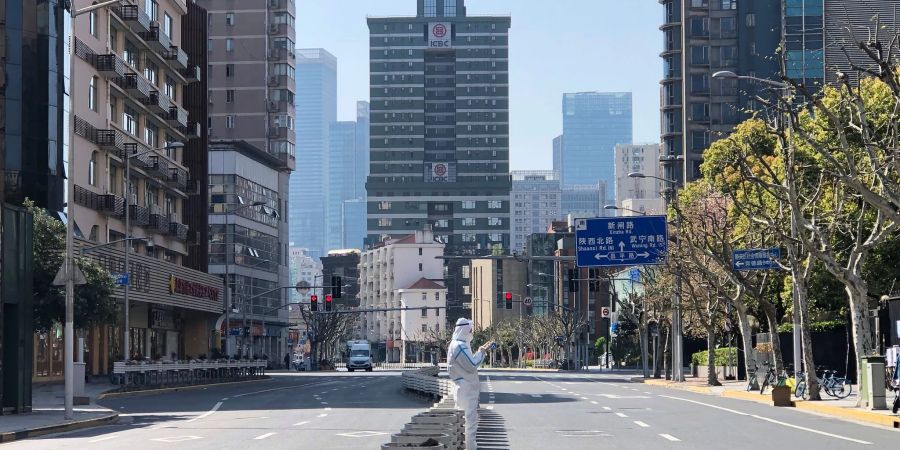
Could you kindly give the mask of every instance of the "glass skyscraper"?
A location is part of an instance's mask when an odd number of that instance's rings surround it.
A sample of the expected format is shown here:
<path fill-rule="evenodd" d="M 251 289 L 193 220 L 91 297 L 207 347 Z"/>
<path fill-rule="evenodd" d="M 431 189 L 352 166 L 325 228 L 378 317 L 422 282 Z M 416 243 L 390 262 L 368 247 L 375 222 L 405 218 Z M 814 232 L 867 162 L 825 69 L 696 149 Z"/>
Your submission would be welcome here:
<path fill-rule="evenodd" d="M 584 92 L 563 94 L 563 124 L 562 163 L 561 178 L 563 186 L 592 185 L 602 182 L 609 186 L 615 186 L 615 145 L 620 144 L 632 144 L 632 94 L 628 92 Z"/>

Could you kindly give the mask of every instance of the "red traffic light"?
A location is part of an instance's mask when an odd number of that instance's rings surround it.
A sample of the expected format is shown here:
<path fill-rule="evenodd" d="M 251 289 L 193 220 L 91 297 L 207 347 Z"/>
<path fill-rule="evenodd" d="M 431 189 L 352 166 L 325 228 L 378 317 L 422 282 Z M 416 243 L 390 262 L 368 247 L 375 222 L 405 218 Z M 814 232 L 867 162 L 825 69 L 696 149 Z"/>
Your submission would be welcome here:
<path fill-rule="evenodd" d="M 310 296 L 310 310 L 316 312 L 318 311 L 318 298 L 316 294 Z"/>
<path fill-rule="evenodd" d="M 511 292 L 505 292 L 505 298 L 507 301 L 511 301 L 513 296 Z"/>
<path fill-rule="evenodd" d="M 318 300 L 318 299 L 317 295 L 311 295 L 310 297 L 310 301 L 313 302 L 317 302 Z"/>
<path fill-rule="evenodd" d="M 328 303 L 332 302 L 333 298 L 334 297 L 330 294 L 327 294 L 325 297 L 325 301 Z"/>

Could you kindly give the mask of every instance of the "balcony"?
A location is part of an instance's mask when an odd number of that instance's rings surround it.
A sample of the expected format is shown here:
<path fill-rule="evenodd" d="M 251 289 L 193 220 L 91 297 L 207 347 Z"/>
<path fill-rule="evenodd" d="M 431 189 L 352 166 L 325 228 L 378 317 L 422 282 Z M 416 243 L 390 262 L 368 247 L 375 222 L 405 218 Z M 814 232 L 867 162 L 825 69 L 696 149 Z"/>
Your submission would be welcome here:
<path fill-rule="evenodd" d="M 151 90 L 150 94 L 147 100 L 142 102 L 153 112 L 164 117 L 168 115 L 168 112 L 171 105 L 168 97 L 155 90 Z"/>
<path fill-rule="evenodd" d="M 123 5 L 117 8 L 110 8 L 136 33 L 150 32 L 151 22 L 149 16 L 137 5 Z"/>
<path fill-rule="evenodd" d="M 178 127 L 183 126 L 187 126 L 188 112 L 184 109 L 179 106 L 172 105 L 174 106 L 170 106 L 168 114 L 166 117 L 167 122 L 171 125 Z"/>
<path fill-rule="evenodd" d="M 187 179 L 188 175 L 186 170 L 175 167 L 170 168 L 169 176 L 167 182 L 170 186 L 183 191 L 187 189 Z"/>
<path fill-rule="evenodd" d="M 200 138 L 201 134 L 200 126 L 198 122 L 190 122 L 185 126 L 179 127 L 179 131 L 188 139 Z"/>
<path fill-rule="evenodd" d="M 295 155 L 285 150 L 275 149 L 270 149 L 269 154 L 277 158 L 281 163 L 282 168 L 290 170 L 294 170 L 296 166 Z"/>
<path fill-rule="evenodd" d="M 287 10 L 293 14 L 295 10 L 294 9 L 294 0 L 269 0 L 269 9 L 273 11 Z"/>
<path fill-rule="evenodd" d="M 116 129 L 97 129 L 95 132 L 95 142 L 100 149 L 118 154 L 124 151 L 125 147 L 124 139 L 124 135 Z"/>
<path fill-rule="evenodd" d="M 191 66 L 184 69 L 179 70 L 179 72 L 184 79 L 189 83 L 192 83 L 200 81 L 201 75 L 199 66 Z"/>
<path fill-rule="evenodd" d="M 149 210 L 147 207 L 133 204 L 129 206 L 129 218 L 132 225 L 141 226 L 148 226 L 150 221 L 149 216 Z"/>
<path fill-rule="evenodd" d="M 169 232 L 169 226 L 170 222 L 168 216 L 167 216 L 159 211 L 155 211 L 150 214 L 149 226 L 149 230 L 164 234 Z"/>
<path fill-rule="evenodd" d="M 74 191 L 74 198 L 75 204 L 95 210 L 100 210 L 100 196 L 92 191 L 76 185 Z"/>
<path fill-rule="evenodd" d="M 161 31 L 158 23 L 154 22 L 150 27 L 149 31 L 141 33 L 141 37 L 145 40 L 150 49 L 160 54 L 166 55 L 172 45 L 169 37 Z"/>
<path fill-rule="evenodd" d="M 290 86 L 291 79 L 286 75 L 277 75 L 273 76 L 270 76 L 269 83 L 269 87 L 286 87 Z"/>
<path fill-rule="evenodd" d="M 120 59 L 115 53 L 112 54 L 96 55 L 95 60 L 95 66 L 99 73 L 104 76 L 110 78 L 120 78 L 126 76 L 124 61 Z"/>
<path fill-rule="evenodd" d="M 129 155 L 132 166 L 143 168 L 145 169 L 150 167 L 152 163 L 149 154 L 140 154 L 146 151 L 145 148 L 135 143 L 126 143 L 124 152 L 118 156 L 124 160 L 125 155 Z M 141 156 L 133 156 L 138 154 Z"/>
<path fill-rule="evenodd" d="M 289 32 L 289 25 L 285 23 L 277 24 L 269 24 L 269 34 L 275 36 L 283 35 L 287 36 Z"/>
<path fill-rule="evenodd" d="M 268 131 L 268 137 L 271 139 L 287 139 L 288 135 L 288 131 L 289 131 L 287 127 L 270 127 Z"/>
<path fill-rule="evenodd" d="M 177 239 L 182 241 L 187 240 L 188 234 L 188 227 L 183 224 L 175 222 L 169 222 L 169 228 L 168 233 Z"/>
<path fill-rule="evenodd" d="M 142 101 L 148 100 L 152 89 L 150 83 L 141 76 L 137 74 L 131 73 L 115 80 L 118 85 L 134 97 Z"/>
<path fill-rule="evenodd" d="M 280 48 L 275 48 L 271 49 L 270 48 L 269 61 L 292 61 L 295 59 L 295 55 L 292 49 Z"/>
<path fill-rule="evenodd" d="M 169 49 L 164 55 L 164 59 L 167 60 L 170 66 L 176 69 L 186 69 L 188 66 L 188 55 L 182 49 L 177 46 L 172 45 Z"/>
<path fill-rule="evenodd" d="M 124 214 L 125 202 L 123 198 L 113 194 L 98 195 L 98 211 L 106 215 L 114 217 L 120 217 Z"/>
<path fill-rule="evenodd" d="M 168 181 L 170 174 L 169 161 L 163 157 L 156 155 L 152 155 L 150 158 L 150 166 L 148 169 L 148 174 L 153 177 Z"/>

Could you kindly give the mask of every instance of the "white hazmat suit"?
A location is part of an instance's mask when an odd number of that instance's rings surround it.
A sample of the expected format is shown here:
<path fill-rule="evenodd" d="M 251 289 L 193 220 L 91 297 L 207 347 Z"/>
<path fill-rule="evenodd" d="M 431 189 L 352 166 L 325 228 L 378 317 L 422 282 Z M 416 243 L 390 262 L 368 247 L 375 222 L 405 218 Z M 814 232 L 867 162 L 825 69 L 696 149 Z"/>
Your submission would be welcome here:
<path fill-rule="evenodd" d="M 478 373 L 478 368 L 484 360 L 484 353 L 480 350 L 473 353 L 470 346 L 473 335 L 472 321 L 461 317 L 457 322 L 448 350 L 448 370 L 449 376 L 456 386 L 455 398 L 456 408 L 464 412 L 465 418 L 466 449 L 472 450 L 476 449 L 476 433 L 478 425 L 478 409 L 480 390 L 480 385 Z"/>

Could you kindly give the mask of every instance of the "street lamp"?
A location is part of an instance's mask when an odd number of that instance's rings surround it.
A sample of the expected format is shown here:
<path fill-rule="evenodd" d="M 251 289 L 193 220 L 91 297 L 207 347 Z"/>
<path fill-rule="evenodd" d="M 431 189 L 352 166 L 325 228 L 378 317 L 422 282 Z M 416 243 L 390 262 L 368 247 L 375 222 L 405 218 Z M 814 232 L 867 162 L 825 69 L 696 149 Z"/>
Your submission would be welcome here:
<path fill-rule="evenodd" d="M 265 206 L 265 202 L 261 201 L 257 201 L 247 204 L 241 196 L 237 196 L 239 206 L 225 212 L 225 227 L 224 231 L 225 237 L 225 249 L 224 253 L 225 263 L 225 287 L 226 289 L 224 299 L 225 325 L 224 353 L 227 357 L 231 356 L 229 350 L 230 319 L 231 303 L 231 287 L 229 284 L 229 269 L 230 265 L 229 252 L 231 249 L 229 238 L 230 215 L 235 214 L 241 210 L 248 208 Z"/>
<path fill-rule="evenodd" d="M 131 204 L 131 179 L 130 175 L 131 165 L 131 159 L 150 154 L 154 154 L 162 150 L 170 150 L 184 147 L 183 142 L 169 142 L 165 146 L 131 154 L 125 154 L 123 159 L 125 163 L 125 230 L 126 236 L 125 263 L 126 282 L 124 286 L 124 314 L 123 361 L 128 361 L 131 355 L 130 346 L 130 308 L 129 295 L 131 282 L 130 273 L 130 260 L 129 256 L 132 250 L 131 239 L 130 208 Z"/>
<path fill-rule="evenodd" d="M 69 103 L 69 128 L 68 139 L 69 145 L 67 159 L 66 246 L 66 255 L 63 268 L 66 282 L 65 309 L 64 343 L 65 360 L 64 417 L 68 420 L 73 419 L 74 391 L 74 293 L 75 278 L 74 251 L 74 191 L 75 185 L 74 178 L 75 168 L 74 159 L 75 137 L 75 114 L 74 101 L 75 97 L 74 68 L 76 59 L 74 29 L 74 19 L 79 16 L 120 2 L 120 0 L 108 0 L 76 10 L 72 5 L 69 9 L 70 20 L 68 33 L 69 41 L 68 55 L 69 59 L 69 83 L 68 87 Z"/>
<path fill-rule="evenodd" d="M 604 208 L 606 210 L 612 210 L 625 211 L 633 213 L 639 215 L 646 215 L 646 212 L 639 211 L 632 209 L 624 207 L 620 207 L 615 205 L 605 205 Z"/>
<path fill-rule="evenodd" d="M 711 78 L 718 79 L 735 79 L 739 80 L 742 79 L 754 81 L 763 84 L 782 89 L 785 89 L 789 87 L 787 84 L 753 76 L 739 75 L 731 71 L 718 71 L 713 74 Z"/>

